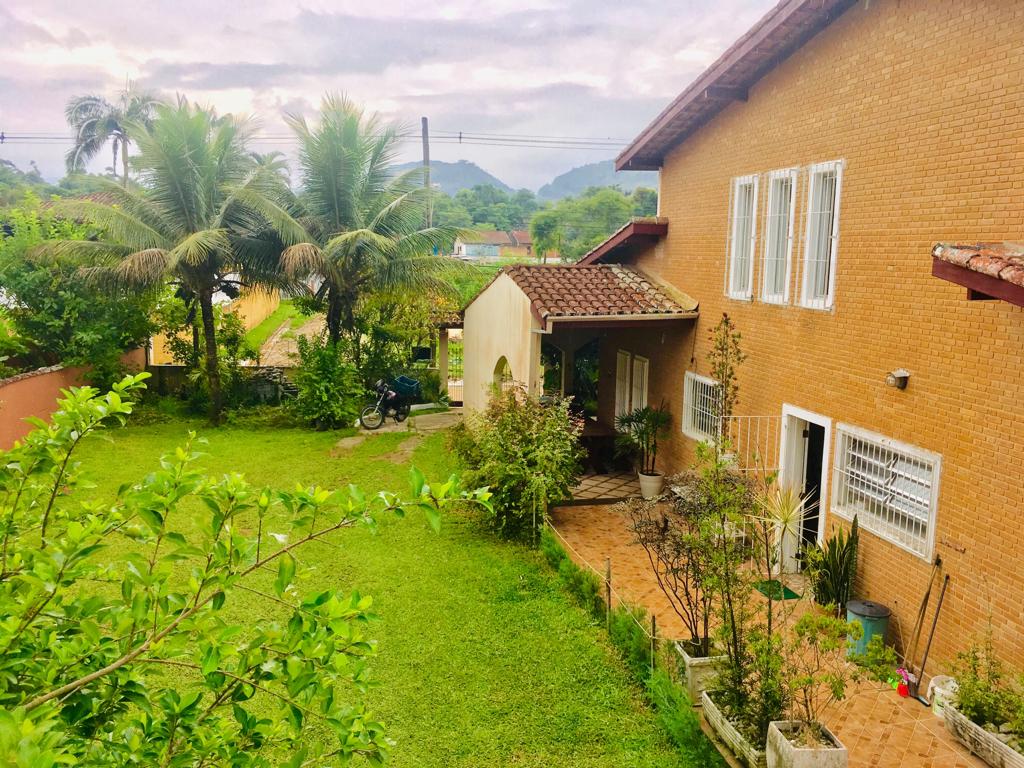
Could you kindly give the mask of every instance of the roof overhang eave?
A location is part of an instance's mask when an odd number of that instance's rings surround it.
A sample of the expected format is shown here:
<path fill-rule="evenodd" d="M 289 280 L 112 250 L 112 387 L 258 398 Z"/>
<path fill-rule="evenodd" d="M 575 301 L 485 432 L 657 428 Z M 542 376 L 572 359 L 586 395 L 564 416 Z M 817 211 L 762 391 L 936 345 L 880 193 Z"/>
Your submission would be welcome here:
<path fill-rule="evenodd" d="M 572 325 L 592 326 L 601 325 L 631 325 L 647 322 L 665 322 L 694 320 L 700 315 L 698 310 L 679 312 L 593 315 L 548 315 L 541 321 L 545 333 L 551 333 L 555 325 L 565 326 Z"/>

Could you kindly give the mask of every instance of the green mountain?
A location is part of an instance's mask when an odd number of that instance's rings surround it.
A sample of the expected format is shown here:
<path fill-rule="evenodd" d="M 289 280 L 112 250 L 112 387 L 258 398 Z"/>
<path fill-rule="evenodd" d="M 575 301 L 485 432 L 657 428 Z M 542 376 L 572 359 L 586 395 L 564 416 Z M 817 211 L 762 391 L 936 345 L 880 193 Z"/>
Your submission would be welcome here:
<path fill-rule="evenodd" d="M 460 189 L 469 189 L 478 185 L 491 185 L 507 193 L 515 191 L 499 179 L 481 168 L 474 163 L 463 160 L 455 162 L 431 161 L 431 184 L 440 187 L 441 191 L 453 197 Z M 422 163 L 414 161 L 395 166 L 397 171 L 402 172 L 416 168 L 421 167 Z"/>
<path fill-rule="evenodd" d="M 543 200 L 556 200 L 571 196 L 577 196 L 589 187 L 617 186 L 624 192 L 628 194 L 638 187 L 658 188 L 658 176 L 656 171 L 635 171 L 615 172 L 612 159 L 576 167 L 558 176 L 538 190 L 537 197 Z"/>

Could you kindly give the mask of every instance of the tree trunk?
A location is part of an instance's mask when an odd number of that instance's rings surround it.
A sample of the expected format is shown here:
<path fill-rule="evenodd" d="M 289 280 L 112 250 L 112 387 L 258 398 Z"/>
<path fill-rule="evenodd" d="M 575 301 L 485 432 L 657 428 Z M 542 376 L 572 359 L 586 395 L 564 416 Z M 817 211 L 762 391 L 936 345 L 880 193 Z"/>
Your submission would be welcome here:
<path fill-rule="evenodd" d="M 128 139 L 126 135 L 122 140 L 122 153 L 123 175 L 123 185 L 126 190 L 128 186 Z"/>
<path fill-rule="evenodd" d="M 112 141 L 112 164 L 111 168 L 114 179 L 116 180 L 117 172 L 118 151 L 119 145 L 117 138 Z"/>
<path fill-rule="evenodd" d="M 331 344 L 337 344 L 340 339 L 341 333 L 341 327 L 342 307 L 339 293 L 336 288 L 331 287 L 328 293 L 328 302 L 326 322 L 328 331 L 328 337 Z"/>
<path fill-rule="evenodd" d="M 205 362 L 210 398 L 209 417 L 212 424 L 217 425 L 221 423 L 223 412 L 223 400 L 219 368 L 218 352 L 215 321 L 211 289 L 205 289 L 199 293 L 198 298 L 201 310 L 203 328 L 205 343 Z"/>

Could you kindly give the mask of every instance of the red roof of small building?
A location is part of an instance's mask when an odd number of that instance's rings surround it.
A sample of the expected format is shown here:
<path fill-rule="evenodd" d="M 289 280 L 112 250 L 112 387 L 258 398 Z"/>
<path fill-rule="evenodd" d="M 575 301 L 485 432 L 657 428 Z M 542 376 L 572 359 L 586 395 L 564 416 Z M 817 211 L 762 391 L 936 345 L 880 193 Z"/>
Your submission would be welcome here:
<path fill-rule="evenodd" d="M 533 313 L 543 322 L 557 318 L 627 318 L 642 316 L 677 316 L 681 318 L 695 317 L 698 303 L 688 296 L 656 282 L 638 270 L 630 267 L 603 264 L 582 266 L 574 265 L 516 265 L 504 268 L 502 272 L 510 277 L 530 300 Z"/>
<path fill-rule="evenodd" d="M 666 154 L 733 101 L 746 99 L 749 88 L 854 4 L 857 0 L 782 0 L 741 37 L 713 64 L 675 99 L 616 159 L 616 170 L 656 170 L 661 167 Z"/>
<path fill-rule="evenodd" d="M 932 253 L 933 257 L 945 262 L 1007 282 L 1020 287 L 1024 288 L 1024 243 L 997 242 L 971 245 L 959 245 L 939 243 L 934 246 Z"/>
<path fill-rule="evenodd" d="M 968 289 L 967 297 L 971 300 L 1000 299 L 1024 308 L 1024 242 L 994 242 L 967 245 L 939 243 L 932 248 L 933 263 L 932 274 L 947 281 L 964 286 Z"/>
<path fill-rule="evenodd" d="M 461 238 L 464 242 L 478 244 L 509 246 L 514 244 L 508 232 L 493 230 L 475 230 L 467 233 Z"/>
<path fill-rule="evenodd" d="M 511 235 L 517 245 L 524 246 L 528 246 L 532 244 L 532 239 L 528 230 L 512 230 Z"/>
<path fill-rule="evenodd" d="M 633 251 L 639 246 L 652 244 L 667 233 L 668 223 L 666 219 L 634 219 L 621 227 L 604 241 L 579 259 L 577 265 L 587 265 L 608 260 L 613 257 L 621 257 Z"/>

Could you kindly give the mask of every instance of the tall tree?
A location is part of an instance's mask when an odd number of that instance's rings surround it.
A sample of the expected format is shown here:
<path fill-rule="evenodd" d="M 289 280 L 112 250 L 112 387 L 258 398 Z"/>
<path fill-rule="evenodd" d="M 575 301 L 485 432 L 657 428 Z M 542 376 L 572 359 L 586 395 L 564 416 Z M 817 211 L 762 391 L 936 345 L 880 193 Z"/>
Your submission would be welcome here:
<path fill-rule="evenodd" d="M 356 314 L 360 299 L 378 292 L 429 291 L 444 293 L 452 290 L 444 274 L 458 265 L 441 254 L 460 232 L 449 226 L 424 227 L 431 191 L 424 187 L 421 169 L 396 176 L 393 169 L 400 133 L 398 126 L 384 123 L 376 114 L 369 115 L 344 96 L 328 94 L 322 101 L 317 125 L 311 127 L 303 117 L 291 114 L 286 119 L 299 140 L 299 160 L 302 185 L 303 223 L 310 235 L 307 241 L 287 248 L 281 260 L 289 275 L 308 278 L 317 286 L 316 297 L 324 304 L 329 339 L 335 344 L 344 332 L 356 332 Z"/>
<path fill-rule="evenodd" d="M 66 106 L 65 115 L 68 123 L 75 131 L 74 144 L 65 157 L 68 173 L 84 170 L 86 164 L 102 150 L 107 143 L 111 144 L 113 161 L 112 166 L 115 177 L 117 173 L 119 150 L 121 157 L 124 187 L 128 182 L 128 149 L 130 141 L 134 139 L 131 126 L 147 126 L 159 101 L 152 95 L 138 89 L 130 80 L 113 103 L 98 95 L 86 95 L 72 98 Z"/>
<path fill-rule="evenodd" d="M 58 211 L 96 223 L 106 234 L 99 241 L 58 241 L 53 250 L 89 257 L 98 265 L 93 273 L 119 287 L 131 289 L 171 283 L 197 303 L 202 324 L 206 376 L 210 392 L 210 419 L 219 423 L 223 410 L 214 304 L 216 294 L 250 286 L 271 288 L 283 285 L 278 258 L 286 245 L 303 241 L 306 233 L 286 210 L 286 186 L 277 170 L 255 160 L 246 147 L 251 128 L 248 122 L 229 116 L 221 117 L 181 99 L 173 106 L 158 105 L 149 130 L 137 122 L 128 124 L 139 150 L 137 161 L 142 189 L 135 191 L 108 184 L 115 200 L 112 205 L 83 200 L 62 202 Z"/>

